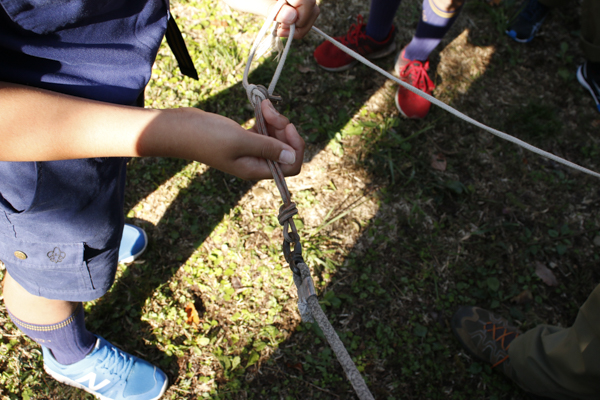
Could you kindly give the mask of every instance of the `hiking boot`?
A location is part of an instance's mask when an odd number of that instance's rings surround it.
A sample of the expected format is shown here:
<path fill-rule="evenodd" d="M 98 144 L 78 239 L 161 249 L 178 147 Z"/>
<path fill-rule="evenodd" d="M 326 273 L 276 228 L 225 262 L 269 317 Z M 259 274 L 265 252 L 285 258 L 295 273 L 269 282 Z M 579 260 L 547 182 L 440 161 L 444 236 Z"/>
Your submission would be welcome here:
<path fill-rule="evenodd" d="M 408 60 L 404 56 L 405 50 L 403 49 L 399 56 L 395 66 L 396 72 L 401 80 L 422 91 L 432 96 L 435 87 L 428 75 L 429 65 L 429 61 Z M 408 118 L 416 119 L 420 119 L 425 117 L 430 109 L 431 103 L 419 95 L 412 92 L 401 85 L 396 92 L 395 99 L 396 105 L 401 114 Z"/>
<path fill-rule="evenodd" d="M 512 22 L 506 32 L 506 34 L 514 40 L 521 43 L 528 43 L 533 39 L 549 12 L 550 8 L 542 4 L 537 0 L 526 0 L 523 6 L 517 16 L 513 18 Z"/>
<path fill-rule="evenodd" d="M 119 249 L 118 262 L 121 263 L 131 263 L 141 255 L 146 249 L 148 243 L 148 239 L 146 233 L 142 228 L 128 224 L 124 224 L 123 233 L 121 240 Z"/>
<path fill-rule="evenodd" d="M 509 325 L 508 321 L 495 315 L 489 311 L 477 307 L 463 306 L 454 314 L 451 323 L 452 330 L 464 349 L 477 360 L 487 363 L 492 364 L 492 367 L 499 367 L 504 374 L 510 378 L 512 369 L 511 369 L 508 350 L 512 341 L 521 334 L 517 328 Z"/>
<path fill-rule="evenodd" d="M 395 27 L 392 27 L 386 39 L 382 41 L 377 41 L 366 34 L 366 25 L 363 21 L 363 17 L 359 15 L 356 24 L 352 24 L 350 29 L 345 36 L 334 37 L 335 40 L 368 59 L 375 59 L 384 57 L 394 52 L 396 48 L 394 40 L 396 32 Z M 338 48 L 329 41 L 325 41 L 316 48 L 313 54 L 315 60 L 320 67 L 328 71 L 335 72 L 343 71 L 348 69 L 355 65 L 358 61 Z"/>
<path fill-rule="evenodd" d="M 598 111 L 600 111 L 600 63 L 592 63 L 588 61 L 578 67 L 577 74 L 577 78 L 580 84 L 589 91 L 593 98 L 596 104 Z"/>
<path fill-rule="evenodd" d="M 157 400 L 165 393 L 168 382 L 167 377 L 161 370 L 147 362 L 120 350 L 99 336 L 95 348 L 82 360 L 70 365 L 59 364 L 53 356 L 50 350 L 42 346 L 44 368 L 48 374 L 58 381 L 84 390 L 94 395 L 101 400 Z"/>

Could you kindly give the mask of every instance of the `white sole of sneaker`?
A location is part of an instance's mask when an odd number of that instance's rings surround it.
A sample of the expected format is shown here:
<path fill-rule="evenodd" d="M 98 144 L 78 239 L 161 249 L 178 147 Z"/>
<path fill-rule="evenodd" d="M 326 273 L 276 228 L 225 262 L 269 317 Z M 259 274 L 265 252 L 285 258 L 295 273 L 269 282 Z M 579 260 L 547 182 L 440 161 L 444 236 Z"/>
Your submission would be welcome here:
<path fill-rule="evenodd" d="M 391 42 L 391 45 L 386 48 L 374 53 L 370 54 L 366 59 L 372 60 L 382 58 L 396 51 L 396 44 Z M 358 59 L 351 62 L 351 63 L 341 67 L 336 68 L 332 68 L 324 67 L 318 64 L 320 68 L 330 72 L 341 72 L 347 70 L 351 68 L 358 63 Z"/>
<path fill-rule="evenodd" d="M 398 88 L 394 96 L 395 103 L 398 110 L 403 117 L 408 118 L 407 116 L 402 110 L 399 104 L 398 99 L 398 93 L 399 89 Z"/>
<path fill-rule="evenodd" d="M 44 365 L 44 369 L 51 377 L 57 381 L 67 385 L 81 389 L 93 395 L 100 400 L 115 400 L 110 398 L 103 396 L 91 390 L 85 386 L 55 372 L 51 370 Z M 161 398 L 165 392 L 167 388 L 168 384 L 168 378 L 164 384 L 158 396 L 146 400 L 157 400 Z"/>
<path fill-rule="evenodd" d="M 583 87 L 589 91 L 596 104 L 597 107 L 600 111 L 600 99 L 596 97 L 596 95 L 594 91 L 590 86 L 585 78 L 584 78 L 582 70 L 584 65 L 580 65 L 578 69 L 577 70 L 577 78 L 579 82 Z"/>

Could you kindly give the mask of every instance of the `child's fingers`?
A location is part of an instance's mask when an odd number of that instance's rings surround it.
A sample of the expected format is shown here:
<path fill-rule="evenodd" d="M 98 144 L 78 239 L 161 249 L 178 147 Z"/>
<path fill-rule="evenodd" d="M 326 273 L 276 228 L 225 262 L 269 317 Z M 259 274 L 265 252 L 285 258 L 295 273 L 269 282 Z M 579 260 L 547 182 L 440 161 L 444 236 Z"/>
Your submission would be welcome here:
<path fill-rule="evenodd" d="M 320 13 L 320 9 L 316 3 L 316 0 L 287 0 L 288 4 L 295 8 L 298 13 L 298 17 L 295 23 L 298 31 L 303 32 L 302 37 L 311 28 Z M 297 34 L 295 38 L 298 38 Z"/>
<path fill-rule="evenodd" d="M 288 165 L 283 164 L 281 165 L 284 175 L 288 176 L 292 175 L 296 175 L 300 172 L 301 166 L 303 162 L 305 146 L 305 142 L 299 134 L 293 124 L 289 124 L 284 130 L 286 141 L 295 151 L 295 163 Z"/>
<path fill-rule="evenodd" d="M 303 160 L 305 146 L 304 141 L 298 133 L 294 125 L 289 122 L 288 118 L 278 113 L 269 100 L 264 100 L 261 104 L 262 113 L 268 128 L 270 136 L 259 135 L 253 134 L 245 136 L 241 142 L 239 142 L 237 158 L 249 161 L 248 157 L 259 159 L 268 159 L 279 163 L 285 176 L 296 175 L 300 172 Z M 263 161 L 256 169 L 245 171 L 249 174 L 244 176 L 245 179 L 268 178 L 271 176 L 270 172 Z M 254 128 L 250 131 L 256 132 Z"/>
<path fill-rule="evenodd" d="M 253 133 L 245 136 L 238 144 L 238 148 L 236 158 L 249 157 L 256 157 L 270 160 L 282 163 L 283 164 L 294 164 L 296 161 L 296 150 L 292 146 L 274 138 Z"/>
<path fill-rule="evenodd" d="M 292 23 L 295 23 L 296 27 L 294 38 L 299 39 L 305 36 L 312 26 L 319 14 L 320 10 L 316 3 L 316 0 L 288 0 L 288 5 L 284 5 L 279 12 L 276 18 L 277 21 L 281 23 L 278 33 L 279 36 L 285 37 L 289 36 L 289 28 Z"/>
<path fill-rule="evenodd" d="M 296 9 L 288 5 L 284 5 L 278 13 L 276 17 L 276 21 L 288 26 L 296 22 L 298 18 L 298 13 Z"/>
<path fill-rule="evenodd" d="M 275 161 L 280 164 L 285 175 L 295 175 L 299 173 L 302 165 L 304 150 L 304 142 L 292 124 L 288 124 L 283 131 L 283 135 L 287 138 L 287 143 L 272 137 L 265 136 L 252 133 L 244 136 L 238 143 L 238 149 L 236 159 L 239 160 L 260 159 L 265 159 Z M 246 179 L 269 178 L 271 174 L 265 164 L 261 164 L 260 171 L 256 169 L 256 175 L 250 171 L 248 176 L 244 176 Z"/>
<path fill-rule="evenodd" d="M 289 122 L 289 119 L 277 112 L 269 100 L 264 100 L 262 104 L 263 115 L 268 126 L 269 134 L 280 141 L 288 144 L 293 147 L 296 153 L 296 158 L 300 163 L 303 157 L 305 145 L 304 141 L 297 131 L 294 125 Z M 297 163 L 291 163 L 295 165 Z"/>
<path fill-rule="evenodd" d="M 270 100 L 267 99 L 262 102 L 261 107 L 264 119 L 267 125 L 272 129 L 279 131 L 284 130 L 289 123 L 289 119 L 282 115 L 277 112 Z"/>

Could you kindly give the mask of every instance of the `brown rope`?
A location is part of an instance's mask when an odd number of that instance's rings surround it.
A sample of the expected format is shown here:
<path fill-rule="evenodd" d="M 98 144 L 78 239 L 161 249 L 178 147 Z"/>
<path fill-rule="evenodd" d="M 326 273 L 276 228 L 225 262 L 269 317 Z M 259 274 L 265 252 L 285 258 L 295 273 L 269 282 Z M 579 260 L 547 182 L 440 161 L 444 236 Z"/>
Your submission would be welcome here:
<path fill-rule="evenodd" d="M 298 306 L 303 321 L 308 322 L 316 321 L 321 328 L 342 367 L 358 396 L 362 400 L 369 400 L 374 399 L 367 386 L 337 334 L 319 305 L 309 268 L 304 262 L 298 232 L 292 217 L 299 213 L 296 204 L 291 201 L 291 196 L 282 171 L 278 163 L 270 160 L 266 160 L 270 169 L 274 180 L 283 200 L 283 204 L 279 210 L 278 221 L 283 227 L 283 234 L 284 238 L 283 247 L 284 255 L 293 273 L 293 278 L 298 290 Z M 249 93 L 249 98 L 254 107 L 257 129 L 260 134 L 268 136 L 268 132 L 261 108 L 262 101 L 271 97 L 264 86 L 253 85 Z"/>
<path fill-rule="evenodd" d="M 283 201 L 279 211 L 278 220 L 283 227 L 283 253 L 293 273 L 294 282 L 298 290 L 298 306 L 303 322 L 317 322 L 338 359 L 360 400 L 370 400 L 374 399 L 367 386 L 344 346 L 319 304 L 310 271 L 302 257 L 302 250 L 298 233 L 292 217 L 298 213 L 296 205 L 291 201 L 291 195 L 289 191 L 282 171 L 278 163 L 270 160 L 266 160 Z M 262 112 L 261 104 L 266 99 L 277 99 L 272 93 L 280 73 L 293 36 L 294 25 L 292 25 L 289 39 L 272 81 L 268 89 L 260 85 L 250 85 L 247 80 L 250 63 L 253 57 L 257 44 L 253 46 L 244 74 L 244 85 L 249 99 L 254 108 L 257 129 L 260 134 L 268 136 L 268 132 Z M 280 1 L 271 13 L 269 20 L 273 20 L 277 12 L 286 1 Z M 261 40 L 267 24 L 265 24 L 259 33 L 257 41 Z"/>

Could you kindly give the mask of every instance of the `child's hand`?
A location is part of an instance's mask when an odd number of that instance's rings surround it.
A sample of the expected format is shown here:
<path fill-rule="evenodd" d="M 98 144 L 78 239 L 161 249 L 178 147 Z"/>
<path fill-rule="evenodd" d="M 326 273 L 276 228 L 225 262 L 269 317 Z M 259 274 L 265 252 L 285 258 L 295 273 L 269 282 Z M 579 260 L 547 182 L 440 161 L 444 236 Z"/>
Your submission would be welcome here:
<path fill-rule="evenodd" d="M 294 39 L 299 39 L 305 36 L 310 30 L 320 12 L 320 10 L 315 0 L 287 0 L 287 4 L 283 6 L 276 16 L 276 21 L 280 23 L 278 30 L 277 35 L 281 37 L 289 37 L 290 25 L 295 23 L 296 31 L 295 29 Z M 230 6 L 239 10 L 267 16 L 276 4 L 278 0 L 223 0 Z"/>
<path fill-rule="evenodd" d="M 294 175 L 300 173 L 304 152 L 304 141 L 286 117 L 276 112 L 270 101 L 266 100 L 261 104 L 263 114 L 270 136 L 259 134 L 252 130 L 247 130 L 231 119 L 194 108 L 166 109 L 162 110 L 123 106 L 89 100 L 25 86 L 0 82 L 0 139 L 3 145 L 0 149 L 0 161 L 48 161 L 83 158 L 152 156 L 175 157 L 198 161 L 241 178 L 251 180 L 273 178 L 265 158 L 279 162 L 284 175 Z"/>
<path fill-rule="evenodd" d="M 288 5 L 284 5 L 277 15 L 276 17 L 276 21 L 280 22 L 277 35 L 281 37 L 288 37 L 290 32 L 290 24 L 295 23 L 295 29 L 294 39 L 299 39 L 303 37 L 309 32 L 320 12 L 320 10 L 315 0 L 287 0 Z"/>
<path fill-rule="evenodd" d="M 217 114 L 209 113 L 193 108 L 170 109 L 157 111 L 160 115 L 154 118 L 141 135 L 137 145 L 137 154 L 143 156 L 169 156 L 199 161 L 210 166 L 244 179 L 253 180 L 273 178 L 265 158 L 279 163 L 285 176 L 294 175 L 300 173 L 304 152 L 304 143 L 293 124 L 284 116 L 276 112 L 269 100 L 264 100 L 261 106 L 269 136 L 256 133 L 255 129 L 245 130 L 235 121 Z"/>
<path fill-rule="evenodd" d="M 263 115 L 267 128 L 270 137 L 258 134 L 256 126 L 249 130 L 258 136 L 254 139 L 267 139 L 267 141 L 259 140 L 249 145 L 249 155 L 238 158 L 235 162 L 242 169 L 244 175 L 249 174 L 251 175 L 245 179 L 254 179 L 271 178 L 272 175 L 265 159 L 268 159 L 279 162 L 283 173 L 287 176 L 297 175 L 300 172 L 303 159 L 305 145 L 304 141 L 298 133 L 294 125 L 289 122 L 288 118 L 278 113 L 272 104 L 269 100 L 264 100 L 261 105 Z M 250 147 L 255 147 L 251 151 Z M 290 146 L 282 145 L 286 144 Z"/>

